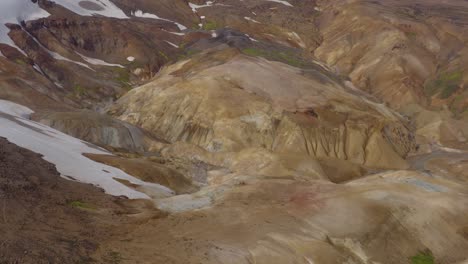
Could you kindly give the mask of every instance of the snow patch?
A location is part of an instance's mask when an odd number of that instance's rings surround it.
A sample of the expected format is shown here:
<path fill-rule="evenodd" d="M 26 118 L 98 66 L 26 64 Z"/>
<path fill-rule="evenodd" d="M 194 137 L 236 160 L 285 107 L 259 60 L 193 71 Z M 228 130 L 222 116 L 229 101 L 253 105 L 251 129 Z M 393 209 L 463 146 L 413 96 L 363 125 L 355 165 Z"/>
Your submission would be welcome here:
<path fill-rule="evenodd" d="M 76 0 L 54 0 L 54 2 L 79 15 L 84 16 L 90 16 L 99 15 L 107 17 L 111 17 L 123 19 L 129 18 L 125 13 L 112 2 L 109 0 L 88 0 L 84 1 Z M 87 8 L 86 2 L 90 2 L 95 8 Z"/>
<path fill-rule="evenodd" d="M 46 50 L 54 59 L 59 60 L 70 62 L 81 66 L 90 69 L 92 71 L 96 71 L 84 63 L 72 60 L 65 57 L 61 55 L 60 54 L 49 50 L 44 47 L 42 47 L 46 49 Z"/>
<path fill-rule="evenodd" d="M 34 111 L 26 107 L 9 101 L 1 100 L 0 101 L 0 112 L 10 115 L 14 117 L 25 118 L 29 118 L 29 117 Z"/>
<path fill-rule="evenodd" d="M 41 18 L 48 17 L 50 14 L 44 10 L 39 7 L 38 4 L 31 2 L 31 0 L 0 0 L 0 42 L 16 48 L 24 54 L 24 53 L 14 42 L 9 36 L 8 34 L 10 30 L 6 25 L 7 23 L 18 24 L 22 21 L 33 20 Z"/>
<path fill-rule="evenodd" d="M 195 14 L 196 12 L 197 14 L 197 9 L 198 9 L 211 6 L 215 3 L 212 1 L 207 1 L 205 4 L 201 5 L 196 4 L 189 2 L 189 6 Z"/>
<path fill-rule="evenodd" d="M 293 5 L 286 1 L 282 0 L 267 0 L 267 1 L 279 3 L 287 6 L 293 7 Z"/>
<path fill-rule="evenodd" d="M 125 196 L 131 199 L 151 199 L 148 195 L 132 189 L 114 179 L 125 180 L 133 184 L 142 186 L 143 189 L 150 189 L 152 193 L 156 193 L 166 197 L 174 194 L 171 190 L 163 186 L 151 183 L 147 183 L 135 178 L 116 168 L 92 161 L 81 154 L 86 153 L 111 155 L 110 153 L 102 149 L 65 134 L 59 131 L 28 119 L 33 112 L 31 109 L 5 100 L 0 100 L 0 136 L 7 138 L 9 141 L 19 146 L 43 155 L 45 160 L 53 163 L 64 178 L 72 178 L 78 181 L 91 184 L 104 189 L 107 194 L 118 196 Z"/>
<path fill-rule="evenodd" d="M 138 10 L 131 14 L 134 15 L 136 17 L 147 18 L 156 19 L 170 22 L 176 24 L 181 31 L 187 29 L 187 27 L 179 23 L 168 19 L 162 18 L 154 14 L 148 13 L 144 13 L 143 11 L 139 10 Z"/>
<path fill-rule="evenodd" d="M 81 58 L 90 64 L 95 65 L 105 66 L 116 67 L 125 68 L 125 67 L 119 64 L 114 64 L 105 62 L 105 61 L 94 58 L 91 58 L 81 54 L 77 52 L 76 52 Z"/>
<path fill-rule="evenodd" d="M 249 17 L 244 17 L 245 20 L 255 23 L 260 23 L 260 22 L 256 20 Z"/>
<path fill-rule="evenodd" d="M 165 40 L 165 42 L 172 46 L 172 47 L 179 48 L 179 46 L 169 41 Z"/>
<path fill-rule="evenodd" d="M 187 35 L 185 33 L 181 32 L 175 32 L 165 31 L 171 34 L 179 36 L 182 36 Z"/>

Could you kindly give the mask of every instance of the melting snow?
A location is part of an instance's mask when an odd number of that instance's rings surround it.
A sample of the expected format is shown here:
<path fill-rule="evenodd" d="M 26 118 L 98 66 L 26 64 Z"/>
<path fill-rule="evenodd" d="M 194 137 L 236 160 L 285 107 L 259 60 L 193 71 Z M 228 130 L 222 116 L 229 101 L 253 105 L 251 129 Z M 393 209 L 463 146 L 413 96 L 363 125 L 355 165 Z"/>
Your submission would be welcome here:
<path fill-rule="evenodd" d="M 114 64 L 105 62 L 105 61 L 94 58 L 91 58 L 83 55 L 79 53 L 77 53 L 82 59 L 89 63 L 93 65 L 98 65 L 105 66 L 116 67 L 125 68 L 125 67 L 119 64 Z"/>
<path fill-rule="evenodd" d="M 179 36 L 183 36 L 186 34 L 182 32 L 175 32 L 165 31 L 171 34 L 173 34 Z"/>
<path fill-rule="evenodd" d="M 189 2 L 189 5 L 193 12 L 195 13 L 198 11 L 196 10 L 200 8 L 212 6 L 215 3 L 212 1 L 207 1 L 204 5 L 200 5 L 192 3 Z"/>
<path fill-rule="evenodd" d="M 167 19 L 161 18 L 154 14 L 148 13 L 144 13 L 143 11 L 139 10 L 138 10 L 133 13 L 133 14 L 135 17 L 148 18 L 156 19 L 170 22 L 176 24 L 181 31 L 188 29 L 185 26 L 177 22 Z"/>
<path fill-rule="evenodd" d="M 119 18 L 123 19 L 128 17 L 124 12 L 113 3 L 109 0 L 88 0 L 84 1 L 76 0 L 52 0 L 56 3 L 77 14 L 83 16 L 85 16 L 102 15 L 100 16 Z"/>
<path fill-rule="evenodd" d="M 255 42 L 259 42 L 259 41 L 251 37 L 250 35 L 246 34 L 245 34 L 250 40 Z"/>
<path fill-rule="evenodd" d="M 64 176 L 72 178 L 85 183 L 89 183 L 104 189 L 106 193 L 118 196 L 122 195 L 132 199 L 151 199 L 148 195 L 132 189 L 115 180 L 114 178 L 126 180 L 133 184 L 139 185 L 152 190 L 163 196 L 168 196 L 174 194 L 171 190 L 163 186 L 157 184 L 147 183 L 133 177 L 120 170 L 110 166 L 95 162 L 82 155 L 82 153 L 104 154 L 111 155 L 108 152 L 99 148 L 46 126 L 32 121 L 28 119 L 29 115 L 33 113 L 31 109 L 8 101 L 0 100 L 0 136 L 5 137 L 11 142 L 22 147 L 43 155 L 44 159 L 56 165 L 57 170 Z"/>
<path fill-rule="evenodd" d="M 279 3 L 287 6 L 293 7 L 293 5 L 286 1 L 282 0 L 267 0 L 267 1 Z"/>
<path fill-rule="evenodd" d="M 30 0 L 0 0 L 0 43 L 4 43 L 11 46 L 16 48 L 21 51 L 9 36 L 8 34 L 10 30 L 6 25 L 7 23 L 18 24 L 22 21 L 40 19 L 38 18 L 48 17 L 50 14 L 41 8 Z"/>
<path fill-rule="evenodd" d="M 47 49 L 46 49 L 48 52 L 54 59 L 59 60 L 70 62 L 81 66 L 89 69 L 93 71 L 96 71 L 84 63 L 72 60 L 67 58 L 63 56 L 58 53 L 51 51 Z"/>
<path fill-rule="evenodd" d="M 172 46 L 176 48 L 179 48 L 179 46 L 169 41 L 165 40 L 165 42 Z"/>
<path fill-rule="evenodd" d="M 11 102 L 10 101 L 0 100 L 0 112 L 16 117 L 25 118 L 29 118 L 29 117 L 34 111 L 24 106 Z"/>
<path fill-rule="evenodd" d="M 46 76 L 42 70 L 39 66 L 40 65 L 34 64 L 33 67 L 36 71 L 40 73 L 41 75 Z"/>
<path fill-rule="evenodd" d="M 256 20 L 249 17 L 244 17 L 245 20 L 255 23 L 260 23 L 260 22 Z"/>

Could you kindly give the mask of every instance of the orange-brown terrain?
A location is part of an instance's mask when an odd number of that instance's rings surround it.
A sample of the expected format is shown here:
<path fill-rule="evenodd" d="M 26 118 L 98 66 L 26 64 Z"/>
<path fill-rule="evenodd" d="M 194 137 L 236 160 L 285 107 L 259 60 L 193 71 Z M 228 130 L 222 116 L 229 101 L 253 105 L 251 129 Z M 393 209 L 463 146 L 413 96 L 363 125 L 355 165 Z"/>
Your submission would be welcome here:
<path fill-rule="evenodd" d="M 468 2 L 463 0 L 373 0 L 19 0 L 1 0 L 0 5 L 0 263 L 187 264 L 191 263 L 338 264 L 468 264 Z"/>

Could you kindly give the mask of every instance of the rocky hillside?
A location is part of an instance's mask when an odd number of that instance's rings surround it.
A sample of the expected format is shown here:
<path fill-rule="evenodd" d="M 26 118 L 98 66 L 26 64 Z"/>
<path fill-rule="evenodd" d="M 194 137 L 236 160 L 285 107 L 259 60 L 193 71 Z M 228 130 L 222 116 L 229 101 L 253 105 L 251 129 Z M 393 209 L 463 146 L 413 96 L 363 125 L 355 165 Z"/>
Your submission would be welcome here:
<path fill-rule="evenodd" d="M 247 56 L 235 49 L 229 48 L 219 50 L 215 49 L 163 69 L 153 81 L 146 85 L 130 91 L 111 108 L 110 113 L 121 119 L 143 128 L 157 136 L 172 142 L 182 141 L 192 143 L 212 152 L 238 151 L 248 148 L 264 148 L 275 152 L 294 153 L 320 158 L 332 158 L 345 160 L 375 168 L 406 168 L 404 158 L 415 148 L 414 137 L 403 118 L 383 105 L 373 102 L 331 73 L 318 64 L 306 69 L 295 68 L 282 63 L 269 61 L 262 58 Z"/>
<path fill-rule="evenodd" d="M 0 5 L 0 173 L 0 231 L 6 235 L 0 238 L 0 263 L 175 263 L 434 264 L 462 264 L 468 262 L 468 111 L 468 3 L 463 0 L 419 0 L 415 1 L 379 0 L 210 0 L 1 0 Z"/>

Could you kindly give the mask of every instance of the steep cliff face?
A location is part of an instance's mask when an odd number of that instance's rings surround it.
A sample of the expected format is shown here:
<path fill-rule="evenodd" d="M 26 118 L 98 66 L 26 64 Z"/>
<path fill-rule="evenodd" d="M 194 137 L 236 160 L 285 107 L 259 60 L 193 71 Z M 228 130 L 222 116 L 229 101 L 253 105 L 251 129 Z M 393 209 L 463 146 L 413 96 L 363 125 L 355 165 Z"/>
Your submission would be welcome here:
<path fill-rule="evenodd" d="M 109 112 L 123 120 L 142 127 L 150 132 L 171 142 L 183 141 L 193 143 L 213 152 L 236 151 L 251 147 L 260 147 L 279 152 L 307 154 L 319 158 L 339 158 L 376 168 L 405 167 L 404 157 L 415 147 L 411 132 L 402 118 L 384 106 L 367 99 L 337 79 L 333 79 L 315 69 L 301 69 L 280 63 L 243 55 L 234 49 L 225 49 L 220 51 L 212 51 L 168 67 L 161 72 L 154 81 L 130 92 L 111 107 Z M 195 69 L 190 65 L 198 65 Z"/>

